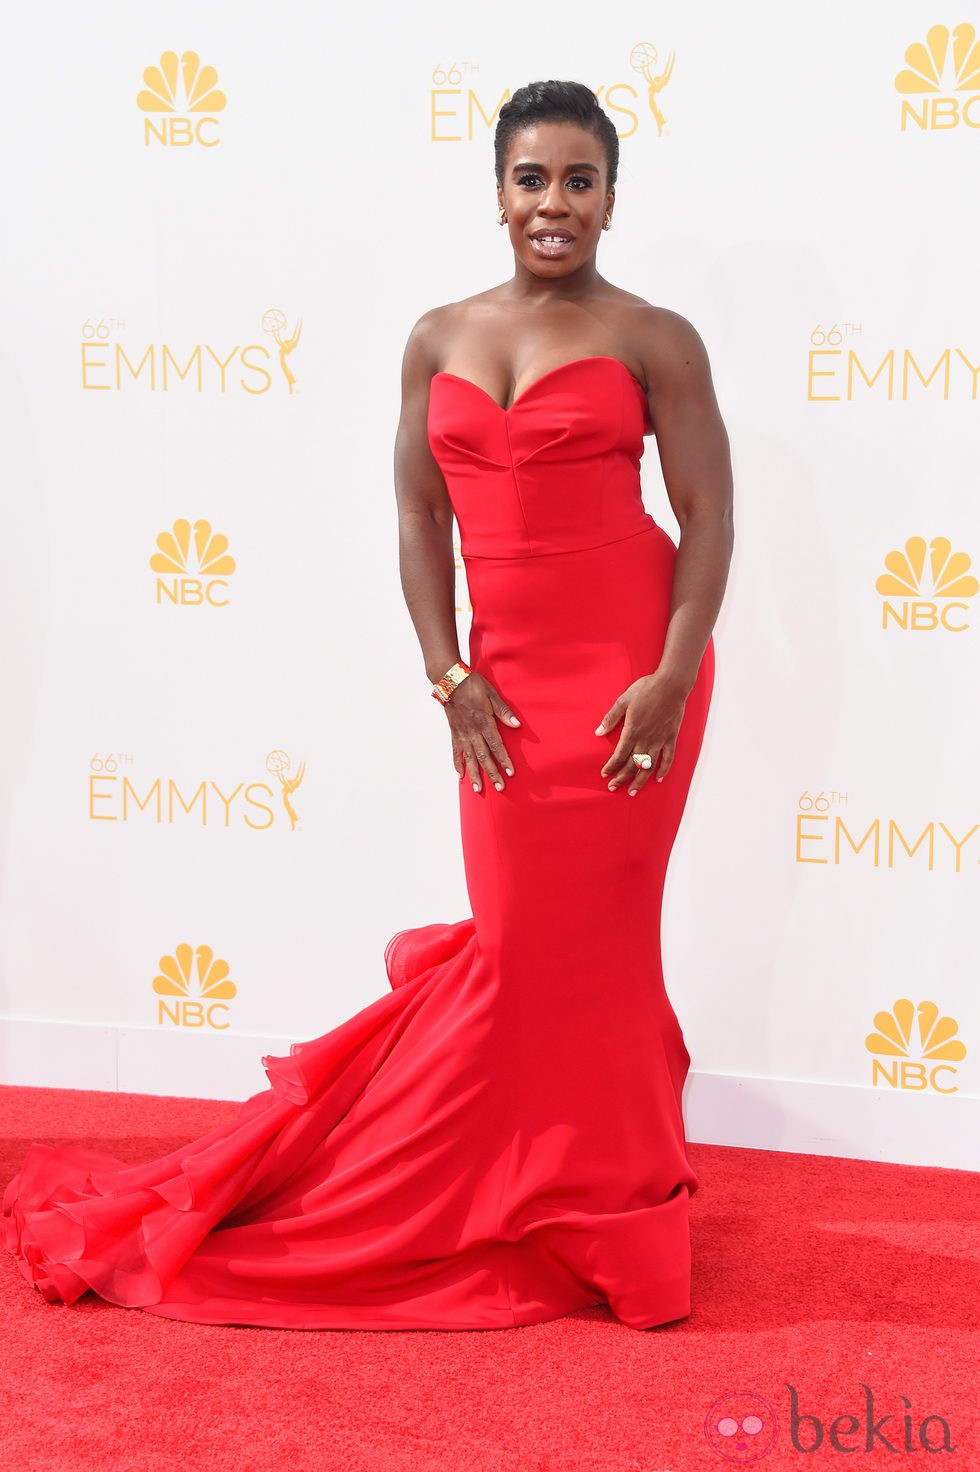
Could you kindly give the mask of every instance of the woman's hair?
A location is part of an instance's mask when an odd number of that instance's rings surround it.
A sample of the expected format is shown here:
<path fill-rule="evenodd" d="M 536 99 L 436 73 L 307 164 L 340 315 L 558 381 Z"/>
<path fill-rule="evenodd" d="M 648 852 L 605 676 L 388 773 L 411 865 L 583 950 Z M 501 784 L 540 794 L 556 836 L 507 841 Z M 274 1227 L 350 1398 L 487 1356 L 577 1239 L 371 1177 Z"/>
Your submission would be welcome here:
<path fill-rule="evenodd" d="M 614 124 L 601 107 L 594 92 L 584 84 L 569 81 L 550 80 L 533 82 L 516 90 L 509 101 L 501 107 L 494 138 L 495 168 L 498 184 L 503 182 L 504 164 L 512 139 L 520 132 L 541 123 L 572 123 L 594 134 L 604 146 L 607 162 L 608 187 L 613 188 L 617 177 L 619 157 L 619 141 Z"/>

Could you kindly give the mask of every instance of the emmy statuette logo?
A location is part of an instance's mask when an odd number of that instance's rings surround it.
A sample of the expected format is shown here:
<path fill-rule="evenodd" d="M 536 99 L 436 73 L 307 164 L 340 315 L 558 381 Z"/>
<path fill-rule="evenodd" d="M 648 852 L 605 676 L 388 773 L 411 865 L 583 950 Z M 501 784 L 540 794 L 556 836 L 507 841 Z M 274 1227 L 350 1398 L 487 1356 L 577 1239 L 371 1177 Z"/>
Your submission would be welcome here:
<path fill-rule="evenodd" d="M 630 63 L 633 69 L 643 76 L 648 88 L 647 98 L 649 107 L 656 123 L 658 138 L 664 135 L 667 124 L 659 103 L 659 96 L 669 81 L 673 71 L 675 56 L 671 51 L 661 70 L 657 48 L 648 42 L 639 42 L 630 51 Z"/>
<path fill-rule="evenodd" d="M 299 818 L 291 799 L 301 784 L 305 775 L 306 766 L 305 761 L 301 761 L 293 777 L 289 775 L 292 760 L 285 751 L 275 750 L 268 754 L 266 762 L 267 770 L 279 779 L 282 804 L 290 821 L 290 832 L 296 832 L 299 824 Z"/>
<path fill-rule="evenodd" d="M 277 345 L 280 367 L 287 384 L 289 395 L 293 393 L 296 382 L 295 376 L 288 361 L 290 355 L 298 344 L 302 329 L 302 319 L 298 319 L 292 331 L 288 328 L 286 314 L 277 308 L 270 308 L 262 316 L 262 329 L 272 337 Z"/>
<path fill-rule="evenodd" d="M 237 995 L 237 987 L 230 977 L 230 968 L 227 961 L 216 957 L 210 946 L 200 945 L 196 949 L 185 943 L 180 943 L 173 953 L 160 957 L 158 974 L 153 978 L 152 989 L 158 998 L 157 1024 L 199 1029 L 206 1028 L 222 1031 L 228 1029 L 228 1002 Z"/>

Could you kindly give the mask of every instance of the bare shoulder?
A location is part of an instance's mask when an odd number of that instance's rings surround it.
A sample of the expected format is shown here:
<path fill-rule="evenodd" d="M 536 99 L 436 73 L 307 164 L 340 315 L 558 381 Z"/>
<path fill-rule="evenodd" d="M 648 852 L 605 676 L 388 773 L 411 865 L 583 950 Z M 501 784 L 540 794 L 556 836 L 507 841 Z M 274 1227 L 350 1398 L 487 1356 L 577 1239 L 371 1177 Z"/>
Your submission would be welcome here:
<path fill-rule="evenodd" d="M 404 368 L 413 373 L 430 375 L 437 371 L 440 344 L 451 329 L 453 311 L 456 304 L 450 304 L 431 309 L 422 315 L 413 326 L 407 339 L 404 356 Z"/>
<path fill-rule="evenodd" d="M 646 372 L 650 388 L 680 376 L 691 379 L 710 379 L 710 367 L 704 342 L 692 323 L 677 312 L 634 298 L 624 312 L 629 339 Z"/>
<path fill-rule="evenodd" d="M 452 345 L 461 335 L 480 331 L 497 322 L 500 314 L 499 296 L 501 288 L 495 287 L 470 297 L 436 307 L 421 316 L 411 330 L 406 346 L 406 364 L 410 364 L 417 371 L 428 371 L 429 376 L 441 370 Z"/>
<path fill-rule="evenodd" d="M 706 349 L 700 335 L 688 320 L 675 311 L 659 306 L 609 283 L 605 283 L 602 299 L 606 321 L 618 340 L 624 360 L 631 360 L 649 393 L 688 381 L 710 382 L 710 371 Z"/>

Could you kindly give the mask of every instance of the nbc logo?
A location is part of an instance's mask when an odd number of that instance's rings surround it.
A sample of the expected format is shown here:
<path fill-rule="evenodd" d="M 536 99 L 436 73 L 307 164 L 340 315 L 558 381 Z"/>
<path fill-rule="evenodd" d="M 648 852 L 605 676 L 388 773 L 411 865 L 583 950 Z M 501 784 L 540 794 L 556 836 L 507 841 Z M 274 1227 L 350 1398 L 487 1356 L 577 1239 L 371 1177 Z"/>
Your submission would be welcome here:
<path fill-rule="evenodd" d="M 237 987 L 229 978 L 230 965 L 224 960 L 215 958 L 213 950 L 204 944 L 195 949 L 183 942 L 175 948 L 175 953 L 160 958 L 159 971 L 151 985 L 158 998 L 158 1024 L 196 1028 L 209 1027 L 216 1030 L 226 1030 L 229 1024 L 225 1017 L 229 1010 L 227 1003 L 237 995 Z"/>
<path fill-rule="evenodd" d="M 970 606 L 963 600 L 973 598 L 980 587 L 977 578 L 970 572 L 971 558 L 964 552 L 953 552 L 951 542 L 945 537 L 934 538 L 928 545 L 922 537 L 913 537 L 906 542 L 904 550 L 891 550 L 883 560 L 888 571 L 877 578 L 876 591 L 883 596 L 882 627 L 887 630 L 890 620 L 902 629 L 915 631 L 934 630 L 941 626 L 951 632 L 964 632 L 968 626 L 966 619 Z M 929 556 L 929 573 L 926 577 L 926 552 Z M 932 594 L 931 599 L 922 597 L 923 592 Z M 901 600 L 896 604 L 889 601 L 890 597 Z"/>
<path fill-rule="evenodd" d="M 866 1050 L 873 1055 L 872 1084 L 884 1083 L 890 1087 L 914 1091 L 933 1090 L 947 1095 L 957 1092 L 956 1084 L 939 1082 L 939 1075 L 955 1075 L 956 1069 L 951 1065 L 966 1058 L 967 1048 L 956 1036 L 959 1026 L 953 1018 L 940 1016 L 939 1007 L 932 1001 L 921 1001 L 917 1007 L 908 999 L 898 999 L 890 1010 L 877 1013 L 874 1018 L 875 1031 L 868 1035 L 865 1041 Z M 917 1018 L 917 1040 L 913 1043 L 913 1025 Z"/>
<path fill-rule="evenodd" d="M 975 27 L 968 23 L 960 23 L 951 32 L 947 26 L 935 25 L 927 32 L 925 43 L 915 41 L 905 52 L 906 67 L 895 78 L 895 89 L 903 95 L 901 111 L 901 128 L 904 132 L 912 122 L 921 130 L 953 129 L 961 122 L 972 128 L 980 128 L 980 45 L 975 39 Z M 954 92 L 972 94 L 964 101 L 950 94 Z"/>
<path fill-rule="evenodd" d="M 150 146 L 151 139 L 163 145 L 186 146 L 196 142 L 205 147 L 214 147 L 221 141 L 216 135 L 218 120 L 215 114 L 223 111 L 226 105 L 225 94 L 216 87 L 218 75 L 214 66 L 201 66 L 197 53 L 186 50 L 180 58 L 175 51 L 164 51 L 157 66 L 149 66 L 143 73 L 145 88 L 137 97 L 137 105 L 141 112 L 160 116 L 144 118 L 144 144 Z"/>
<path fill-rule="evenodd" d="M 223 607 L 228 603 L 226 578 L 236 570 L 236 561 L 228 553 L 228 539 L 220 533 L 213 533 L 210 523 L 200 519 L 193 524 L 193 555 L 191 551 L 192 529 L 190 521 L 179 519 L 173 525 L 172 530 L 161 533 L 156 540 L 158 551 L 151 556 L 149 566 L 156 574 L 156 602 L 160 604 L 166 601 L 174 605 Z"/>

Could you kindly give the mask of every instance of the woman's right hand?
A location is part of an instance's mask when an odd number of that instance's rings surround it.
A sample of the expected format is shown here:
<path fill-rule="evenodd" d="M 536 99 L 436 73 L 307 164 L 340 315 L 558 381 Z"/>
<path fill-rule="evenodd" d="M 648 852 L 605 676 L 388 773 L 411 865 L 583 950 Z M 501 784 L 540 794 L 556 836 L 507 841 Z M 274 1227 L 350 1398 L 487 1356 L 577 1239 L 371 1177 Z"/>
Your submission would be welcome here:
<path fill-rule="evenodd" d="M 452 734 L 453 763 L 460 781 L 467 775 L 476 791 L 482 790 L 482 771 L 486 774 L 497 790 L 504 790 L 504 775 L 513 776 L 513 764 L 504 744 L 497 724 L 498 720 L 516 728 L 521 722 L 492 685 L 476 671 L 472 671 L 456 689 L 445 706 Z"/>

